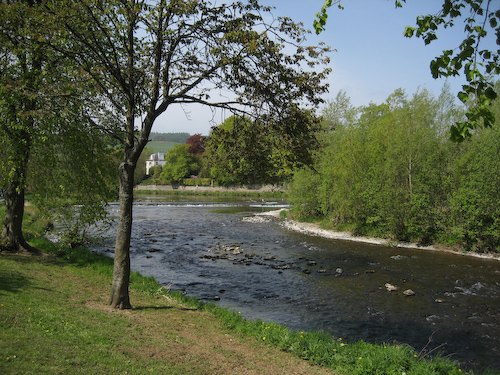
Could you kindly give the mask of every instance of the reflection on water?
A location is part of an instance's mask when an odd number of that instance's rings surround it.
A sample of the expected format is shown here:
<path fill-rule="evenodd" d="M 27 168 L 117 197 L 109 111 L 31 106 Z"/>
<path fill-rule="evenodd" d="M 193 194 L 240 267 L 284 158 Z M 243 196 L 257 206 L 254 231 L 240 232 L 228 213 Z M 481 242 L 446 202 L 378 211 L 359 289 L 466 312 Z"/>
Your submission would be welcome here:
<path fill-rule="evenodd" d="M 133 269 L 145 275 L 153 275 L 161 283 L 203 300 L 214 301 L 222 306 L 241 312 L 249 319 L 272 320 L 298 330 L 323 330 L 346 340 L 363 340 L 371 342 L 406 342 L 419 351 L 432 339 L 428 350 L 445 343 L 444 351 L 470 368 L 483 369 L 489 366 L 500 369 L 500 262 L 450 254 L 414 249 L 393 248 L 347 241 L 324 239 L 288 231 L 281 227 L 279 220 L 253 216 L 254 214 L 274 207 L 236 200 L 228 203 L 209 199 L 193 202 L 192 196 L 176 202 L 140 202 L 135 204 L 131 252 Z M 110 229 L 108 243 L 99 245 L 97 250 L 112 253 L 115 232 Z M 385 284 L 394 285 L 398 289 L 389 293 Z M 404 294 L 407 290 L 415 292 L 411 297 Z M 117 212 L 118 206 L 112 205 L 111 209 Z"/>

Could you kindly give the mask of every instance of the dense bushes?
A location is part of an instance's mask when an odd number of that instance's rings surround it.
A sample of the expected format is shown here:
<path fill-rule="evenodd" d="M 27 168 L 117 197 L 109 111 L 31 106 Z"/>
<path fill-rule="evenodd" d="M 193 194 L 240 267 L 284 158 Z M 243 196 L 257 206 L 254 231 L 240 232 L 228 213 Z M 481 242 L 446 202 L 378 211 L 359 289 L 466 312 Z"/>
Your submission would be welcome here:
<path fill-rule="evenodd" d="M 383 104 L 354 108 L 347 103 L 345 94 L 340 93 L 334 101 L 329 102 L 325 114 L 325 133 L 322 137 L 324 146 L 318 154 L 314 170 L 304 169 L 295 174 L 289 193 L 294 213 L 303 217 L 314 215 L 326 218 L 334 226 L 350 230 L 357 234 L 380 236 L 401 241 L 414 241 L 424 244 L 438 242 L 450 245 L 462 245 L 469 249 L 483 251 L 498 251 L 500 247 L 500 157 L 500 126 L 477 131 L 473 138 L 460 144 L 448 141 L 448 128 L 463 115 L 463 109 L 455 106 L 453 96 L 445 89 L 438 99 L 425 90 L 408 97 L 402 90 L 397 90 Z M 500 106 L 497 102 L 495 109 L 500 119 Z"/>

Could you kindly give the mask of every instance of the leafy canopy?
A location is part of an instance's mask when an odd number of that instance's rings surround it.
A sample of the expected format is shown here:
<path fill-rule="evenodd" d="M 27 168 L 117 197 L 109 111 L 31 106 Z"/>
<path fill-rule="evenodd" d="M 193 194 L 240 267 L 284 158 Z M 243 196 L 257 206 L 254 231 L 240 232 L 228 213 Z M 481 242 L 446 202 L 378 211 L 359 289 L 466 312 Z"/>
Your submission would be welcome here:
<path fill-rule="evenodd" d="M 409 37 L 415 36 L 423 39 L 426 45 L 437 39 L 439 28 L 451 28 L 457 23 L 464 23 L 465 38 L 459 46 L 443 51 L 441 55 L 432 60 L 430 65 L 431 73 L 434 78 L 457 76 L 463 74 L 467 81 L 458 94 L 458 98 L 469 107 L 464 121 L 458 121 L 450 127 L 452 140 L 460 142 L 471 135 L 473 130 L 479 127 L 490 127 L 496 122 L 491 107 L 492 101 L 498 96 L 498 92 L 495 88 L 493 78 L 500 73 L 500 49 L 482 49 L 487 36 L 494 35 L 496 45 L 500 47 L 500 10 L 494 8 L 495 0 L 443 0 L 442 9 L 437 13 L 417 17 L 415 27 L 407 26 L 404 32 L 404 36 Z M 326 21 L 328 16 L 326 9 L 335 3 L 342 10 L 341 0 L 336 1 L 326 0 L 324 5 L 314 21 L 314 27 L 317 34 L 325 30 Z M 405 0 L 399 1 L 395 0 L 395 7 L 402 7 Z"/>

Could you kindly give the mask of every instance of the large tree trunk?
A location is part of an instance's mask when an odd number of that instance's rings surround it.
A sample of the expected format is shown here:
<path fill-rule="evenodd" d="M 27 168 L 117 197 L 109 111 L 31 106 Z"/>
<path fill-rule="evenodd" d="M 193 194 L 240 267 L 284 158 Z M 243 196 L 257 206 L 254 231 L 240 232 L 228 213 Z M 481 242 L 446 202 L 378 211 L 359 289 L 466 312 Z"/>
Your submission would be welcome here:
<path fill-rule="evenodd" d="M 15 163 L 10 171 L 10 183 L 4 191 L 4 196 L 6 209 L 5 216 L 2 226 L 2 230 L 0 244 L 0 249 L 11 251 L 27 251 L 33 254 L 40 254 L 40 251 L 27 243 L 23 235 L 22 226 L 24 214 L 25 196 L 25 185 L 27 166 L 30 153 L 31 142 L 31 138 L 27 132 L 20 132 L 17 136 L 22 140 L 11 148 L 11 152 L 15 153 L 14 157 Z"/>
<path fill-rule="evenodd" d="M 130 242 L 132 226 L 133 188 L 133 184 L 135 165 L 129 161 L 123 161 L 119 167 L 120 181 L 119 200 L 120 204 L 119 219 L 115 246 L 113 278 L 112 283 L 112 289 L 109 303 L 113 308 L 128 309 L 132 307 L 130 303 L 129 292 L 130 264 Z"/>
<path fill-rule="evenodd" d="M 8 187 L 4 192 L 6 211 L 3 223 L 1 243 L 1 248 L 10 251 L 21 251 L 25 250 L 34 254 L 40 254 L 39 250 L 28 244 L 24 238 L 22 230 L 22 225 L 24 212 L 25 196 L 25 190 L 15 183 L 8 186 Z"/>

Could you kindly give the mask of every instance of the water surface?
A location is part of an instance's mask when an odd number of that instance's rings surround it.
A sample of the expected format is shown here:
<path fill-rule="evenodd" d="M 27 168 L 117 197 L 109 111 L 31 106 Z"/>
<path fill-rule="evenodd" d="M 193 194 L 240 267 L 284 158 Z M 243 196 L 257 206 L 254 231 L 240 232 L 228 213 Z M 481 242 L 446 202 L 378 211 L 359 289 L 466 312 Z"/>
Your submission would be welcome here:
<path fill-rule="evenodd" d="M 185 291 L 188 295 L 216 303 L 242 313 L 247 318 L 278 322 L 296 330 L 324 330 L 347 341 L 363 340 L 375 343 L 408 343 L 418 351 L 442 346 L 445 353 L 471 369 L 500 368 L 500 261 L 417 249 L 395 248 L 349 241 L 325 239 L 285 230 L 278 220 L 268 217 L 255 217 L 253 214 L 276 208 L 256 202 L 219 201 L 208 198 L 201 202 L 188 197 L 169 202 L 146 198 L 134 204 L 134 220 L 131 250 L 132 268 L 142 274 L 154 276 L 162 284 L 172 289 Z M 112 255 L 115 228 L 107 232 L 107 240 L 94 248 Z M 388 283 L 397 287 L 397 291 L 389 292 L 386 287 Z M 415 292 L 414 296 L 406 296 L 403 292 L 409 289 Z M 112 205 L 111 210 L 117 214 L 118 205 Z"/>

